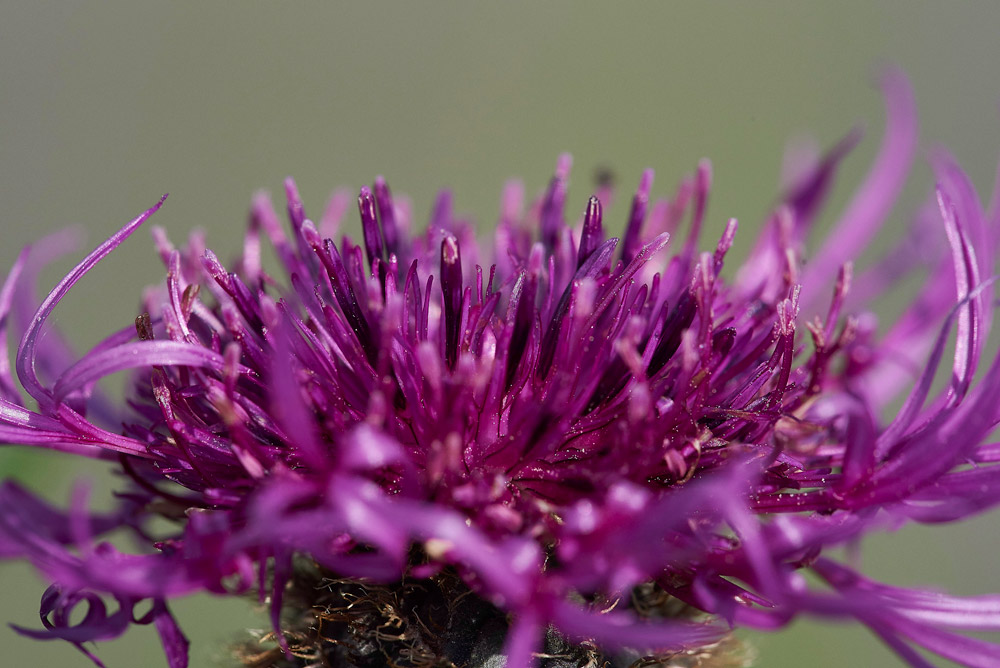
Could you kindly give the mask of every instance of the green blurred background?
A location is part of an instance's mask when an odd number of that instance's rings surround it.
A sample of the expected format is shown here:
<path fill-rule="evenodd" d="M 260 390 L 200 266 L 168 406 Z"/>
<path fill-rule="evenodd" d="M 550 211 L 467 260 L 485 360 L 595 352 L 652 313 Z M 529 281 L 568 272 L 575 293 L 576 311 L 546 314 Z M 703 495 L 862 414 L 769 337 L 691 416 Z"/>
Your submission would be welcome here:
<path fill-rule="evenodd" d="M 495 220 L 500 189 L 507 177 L 522 176 L 531 194 L 546 183 L 559 152 L 572 151 L 576 164 L 568 209 L 582 212 L 596 168 L 613 168 L 623 191 L 633 188 L 643 167 L 657 168 L 656 194 L 664 194 L 705 155 L 711 157 L 716 171 L 708 234 L 715 235 L 729 215 L 741 219 L 745 244 L 774 200 L 782 151 L 788 138 L 809 133 L 828 146 L 860 120 L 870 131 L 847 163 L 834 202 L 843 202 L 866 169 L 882 130 L 881 98 L 871 84 L 880 64 L 894 62 L 906 69 L 916 89 L 924 148 L 942 142 L 954 151 L 982 191 L 992 182 L 1000 139 L 999 3 L 846 2 L 668 3 L 507 2 L 503 3 L 139 3 L 118 2 L 5 2 L 0 5 L 0 175 L 4 196 L 0 228 L 0 268 L 7 269 L 22 245 L 73 223 L 83 226 L 89 247 L 170 191 L 170 199 L 154 220 L 180 242 L 194 226 L 208 229 L 209 243 L 226 258 L 237 248 L 250 196 L 259 187 L 280 194 L 283 177 L 295 175 L 309 211 L 317 213 L 335 186 L 357 187 L 384 173 L 396 192 L 411 195 L 418 220 L 424 217 L 439 186 L 454 188 L 457 208 L 488 227 Z M 867 572 L 895 583 L 931 583 L 963 594 L 1000 590 L 995 564 L 1000 520 L 985 517 L 958 527 L 907 530 L 866 540 L 862 554 Z M 146 232 L 139 233 L 80 284 L 54 316 L 82 348 L 133 320 L 142 286 L 158 282 L 163 274 Z M 804 621 L 776 635 L 748 634 L 763 666 L 895 666 L 895 659 L 863 630 Z M 241 628 L 265 626 L 264 618 L 239 602 L 197 597 L 176 604 L 177 615 L 194 644 L 192 666 L 212 666 Z M 104 485 L 101 469 L 56 455 L 0 450 L 0 470 L 65 503 L 72 476 L 87 475 Z M 35 627 L 41 584 L 27 566 L 0 564 L 0 619 Z M 7 666 L 85 666 L 90 664 L 69 645 L 24 640 L 0 627 L 0 664 Z M 142 628 L 98 650 L 109 667 L 164 666 L 152 629 Z M 899 224 L 931 185 L 927 168 L 920 164 L 886 234 L 900 233 Z M 623 221 L 623 196 L 607 218 Z"/>

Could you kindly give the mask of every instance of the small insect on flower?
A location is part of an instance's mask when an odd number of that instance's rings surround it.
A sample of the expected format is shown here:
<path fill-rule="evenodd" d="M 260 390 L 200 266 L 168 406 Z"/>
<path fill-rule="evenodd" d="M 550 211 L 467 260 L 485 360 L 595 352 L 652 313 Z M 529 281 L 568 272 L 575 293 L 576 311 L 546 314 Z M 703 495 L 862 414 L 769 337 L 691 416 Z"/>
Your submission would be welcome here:
<path fill-rule="evenodd" d="M 803 614 L 858 620 L 912 666 L 929 666 L 920 648 L 967 666 L 998 666 L 1000 646 L 960 630 L 1000 630 L 1000 595 L 961 598 L 874 582 L 828 555 L 829 551 L 889 525 L 959 521 L 1000 503 L 1000 447 L 988 439 L 1000 416 L 1000 360 L 981 364 L 992 314 L 993 270 L 1000 232 L 998 201 L 984 210 L 970 181 L 947 153 L 934 154 L 935 199 L 914 215 L 911 230 L 877 262 L 855 271 L 851 261 L 870 245 L 904 185 L 918 142 L 913 98 L 905 78 L 892 70 L 883 77 L 888 126 L 873 166 L 825 241 L 807 254 L 806 243 L 841 161 L 861 137 L 853 132 L 824 155 L 801 154 L 749 256 L 738 268 L 724 268 L 738 222 L 726 221 L 716 242 L 703 246 L 712 173 L 705 161 L 665 199 L 653 199 L 653 171 L 643 172 L 619 237 L 609 237 L 602 207 L 613 186 L 605 177 L 584 207 L 567 203 L 570 158 L 563 155 L 547 188 L 525 209 L 520 183 L 506 186 L 492 243 L 477 244 L 473 228 L 455 217 L 449 193 L 439 195 L 425 230 L 413 231 L 408 207 L 380 177 L 357 196 L 363 243 L 337 233 L 350 197 L 338 192 L 316 223 L 308 217 L 293 181 L 286 181 L 288 235 L 265 194 L 254 197 L 241 257 L 227 267 L 197 237 L 176 249 L 161 229 L 153 232 L 167 280 L 145 296 L 136 319 L 77 358 L 47 326 L 52 311 L 80 279 L 160 208 L 162 200 L 96 248 L 37 305 L 29 278 L 50 258 L 43 245 L 18 257 L 0 293 L 0 341 L 18 337 L 15 368 L 0 365 L 0 440 L 105 460 L 127 481 L 110 513 L 89 513 L 78 495 L 66 514 L 10 481 L 0 486 L 0 556 L 30 560 L 54 583 L 41 598 L 42 629 L 16 628 L 30 638 L 68 640 L 99 665 L 90 643 L 116 637 L 134 623 L 156 625 L 171 668 L 188 665 L 188 644 L 167 603 L 191 592 L 258 596 L 269 608 L 273 632 L 234 651 L 246 666 L 614 665 L 749 665 L 753 654 L 729 635 L 734 626 L 776 630 Z M 912 272 L 925 273 L 924 290 L 882 331 L 867 306 Z M 103 397 L 97 381 L 123 370 L 131 373 L 124 404 Z M 101 537 L 129 534 L 141 549 L 125 553 Z M 261 238 L 272 244 L 280 267 L 263 269 Z M 950 356 L 951 380 L 937 391 L 933 376 Z"/>

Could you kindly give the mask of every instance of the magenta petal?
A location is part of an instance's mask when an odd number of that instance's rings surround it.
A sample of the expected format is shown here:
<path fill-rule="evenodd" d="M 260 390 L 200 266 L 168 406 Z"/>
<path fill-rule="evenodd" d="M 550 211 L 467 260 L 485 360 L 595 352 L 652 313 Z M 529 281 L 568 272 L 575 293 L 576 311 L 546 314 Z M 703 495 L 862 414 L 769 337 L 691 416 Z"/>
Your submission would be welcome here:
<path fill-rule="evenodd" d="M 40 305 L 31 324 L 25 332 L 18 350 L 16 362 L 17 374 L 26 391 L 44 407 L 52 403 L 51 393 L 42 387 L 34 371 L 36 342 L 42 326 L 55 307 L 71 288 L 102 259 L 114 250 L 151 216 L 157 211 L 166 199 L 165 194 L 158 203 L 133 220 L 100 245 L 61 280 Z"/>
<path fill-rule="evenodd" d="M 506 639 L 504 650 L 506 668 L 531 668 L 537 664 L 536 652 L 543 634 L 544 628 L 536 613 L 532 611 L 526 611 L 516 617 Z"/>
<path fill-rule="evenodd" d="M 76 391 L 104 377 L 123 370 L 161 366 L 179 366 L 202 367 L 217 371 L 223 370 L 224 362 L 222 356 L 210 350 L 172 341 L 143 341 L 123 344 L 111 349 L 88 356 L 70 368 L 56 381 L 51 393 L 54 400 L 60 401 L 72 392 Z"/>
<path fill-rule="evenodd" d="M 168 609 L 164 606 L 162 612 L 156 615 L 154 622 L 164 648 L 169 668 L 187 668 L 189 664 L 188 650 L 190 645 L 189 641 Z"/>
<path fill-rule="evenodd" d="M 595 640 L 602 646 L 617 648 L 629 648 L 660 652 L 673 652 L 694 648 L 717 641 L 725 635 L 726 628 L 707 624 L 676 622 L 643 622 L 629 615 L 616 612 L 601 613 L 584 611 L 569 603 L 561 602 L 556 605 L 554 616 L 556 625 L 572 637 Z"/>
<path fill-rule="evenodd" d="M 837 242 L 823 245 L 821 253 L 813 258 L 801 281 L 808 291 L 815 290 L 833 276 L 844 262 L 857 256 L 873 237 L 888 214 L 900 192 L 908 175 L 917 144 L 917 117 L 913 93 L 905 76 L 897 70 L 889 69 L 880 77 L 886 105 L 886 133 L 874 162 L 861 188 L 857 191 L 831 232 L 829 237 Z M 808 299 L 817 296 L 807 291 Z"/>

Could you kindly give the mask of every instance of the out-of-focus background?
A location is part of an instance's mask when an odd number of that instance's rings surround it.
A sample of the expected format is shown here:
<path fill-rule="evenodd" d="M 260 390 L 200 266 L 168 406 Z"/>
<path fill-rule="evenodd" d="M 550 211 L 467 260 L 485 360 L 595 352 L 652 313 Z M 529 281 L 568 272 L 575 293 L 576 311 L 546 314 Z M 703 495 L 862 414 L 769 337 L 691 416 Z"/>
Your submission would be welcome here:
<path fill-rule="evenodd" d="M 739 217 L 745 244 L 774 200 L 785 140 L 809 133 L 828 146 L 860 121 L 869 133 L 847 162 L 833 202 L 842 204 L 866 169 L 882 132 L 883 112 L 873 81 L 880 66 L 892 62 L 906 69 L 915 87 L 925 148 L 944 143 L 956 154 L 982 192 L 992 183 L 1000 140 L 1000 4 L 993 2 L 686 3 L 534 2 L 476 3 L 136 3 L 121 1 L 3 3 L 0 7 L 0 267 L 5 273 L 22 245 L 69 225 L 81 225 L 89 248 L 169 191 L 171 196 L 155 220 L 180 242 L 194 226 L 207 229 L 209 244 L 225 257 L 237 249 L 251 193 L 264 187 L 280 198 L 283 177 L 296 177 L 309 212 L 320 212 L 334 186 L 357 187 L 384 173 L 396 192 L 410 194 L 418 220 L 424 217 L 439 186 L 453 188 L 457 207 L 487 227 L 495 221 L 500 187 L 513 175 L 524 179 L 531 194 L 545 185 L 560 151 L 573 152 L 575 163 L 568 212 L 582 211 L 597 169 L 610 169 L 618 178 L 620 196 L 605 220 L 624 221 L 624 202 L 645 166 L 657 168 L 656 194 L 664 194 L 705 155 L 716 167 L 707 237 L 715 236 L 728 216 Z M 897 584 L 928 583 L 965 594 L 1000 591 L 995 563 L 1000 519 L 986 517 L 959 527 L 908 530 L 867 540 L 861 550 L 867 572 Z M 141 231 L 73 291 L 54 316 L 82 348 L 134 319 L 142 287 L 163 277 L 147 234 Z M 804 620 L 777 634 L 746 634 L 765 666 L 895 665 L 896 659 L 864 630 Z M 267 622 L 241 603 L 196 596 L 174 607 L 193 644 L 193 666 L 217 666 L 227 641 Z M 73 476 L 91 476 L 103 496 L 108 483 L 99 468 L 53 454 L 0 449 L 0 474 L 15 477 L 65 504 Z M 1 564 L 0 620 L 35 627 L 42 584 L 26 566 Z M 87 660 L 66 643 L 41 644 L 18 636 L 0 627 L 3 666 L 87 666 Z M 143 627 L 97 650 L 111 668 L 164 665 L 153 630 Z M 885 235 L 902 234 L 902 223 L 931 186 L 929 171 L 921 161 Z M 68 260 L 43 277 L 50 286 L 70 264 Z"/>

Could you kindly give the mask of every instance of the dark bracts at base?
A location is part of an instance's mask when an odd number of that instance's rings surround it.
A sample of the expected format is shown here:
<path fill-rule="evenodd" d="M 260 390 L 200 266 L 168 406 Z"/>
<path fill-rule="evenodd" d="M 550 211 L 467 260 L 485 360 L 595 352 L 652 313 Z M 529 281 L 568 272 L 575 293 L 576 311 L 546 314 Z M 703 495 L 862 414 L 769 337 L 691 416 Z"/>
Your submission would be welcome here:
<path fill-rule="evenodd" d="M 502 652 L 510 620 L 504 613 L 469 589 L 455 573 L 448 571 L 426 580 L 407 579 L 391 585 L 328 578 L 313 567 L 299 567 L 287 593 L 285 630 L 293 660 L 286 657 L 272 632 L 242 644 L 235 652 L 240 667 L 255 668 L 503 668 L 506 660 Z M 591 643 L 573 644 L 551 626 L 546 633 L 544 653 L 539 655 L 538 668 L 741 668 L 751 665 L 753 653 L 731 635 L 714 644 L 688 652 L 649 656 L 629 649 L 606 654 Z M 698 617 L 698 613 L 652 584 L 635 588 L 628 606 L 643 617 L 689 619 Z"/>

